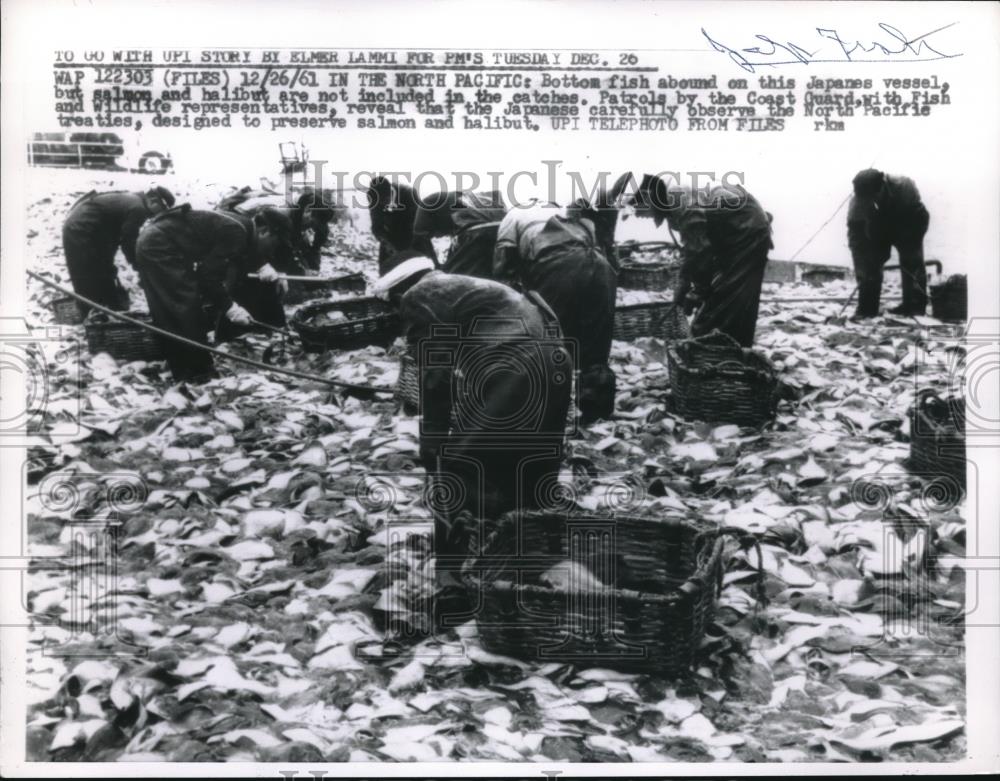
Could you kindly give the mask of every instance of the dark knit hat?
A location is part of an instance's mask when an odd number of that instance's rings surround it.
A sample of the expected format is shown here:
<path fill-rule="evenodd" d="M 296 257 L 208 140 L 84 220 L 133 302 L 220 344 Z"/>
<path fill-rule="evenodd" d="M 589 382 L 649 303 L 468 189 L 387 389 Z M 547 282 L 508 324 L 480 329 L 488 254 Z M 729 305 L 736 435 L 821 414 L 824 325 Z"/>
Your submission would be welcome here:
<path fill-rule="evenodd" d="M 860 197 L 874 197 L 881 189 L 884 183 L 884 173 L 875 169 L 866 169 L 857 173 L 853 180 L 853 186 L 855 194 Z"/>
<path fill-rule="evenodd" d="M 275 208 L 265 207 L 257 210 L 253 217 L 255 224 L 262 225 L 268 229 L 268 231 L 282 238 L 290 239 L 293 232 L 293 227 L 292 222 L 288 215 Z"/>
<path fill-rule="evenodd" d="M 167 208 L 172 208 L 175 202 L 175 196 L 168 190 L 161 186 L 156 186 L 148 190 L 146 194 L 150 197 L 154 197 L 158 198 L 165 204 Z"/>

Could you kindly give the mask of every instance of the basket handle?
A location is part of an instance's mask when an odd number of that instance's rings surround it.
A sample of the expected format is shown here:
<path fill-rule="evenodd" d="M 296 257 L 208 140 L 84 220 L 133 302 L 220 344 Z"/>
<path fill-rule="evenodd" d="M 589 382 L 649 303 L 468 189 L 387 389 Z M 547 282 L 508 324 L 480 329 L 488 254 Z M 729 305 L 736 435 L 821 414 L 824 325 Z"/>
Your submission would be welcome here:
<path fill-rule="evenodd" d="M 741 346 L 737 340 L 725 332 L 715 329 L 709 333 L 701 336 L 690 339 L 688 343 L 694 346 L 704 347 L 707 346 L 730 346 L 740 348 Z"/>
<path fill-rule="evenodd" d="M 766 608 L 768 603 L 765 585 L 765 574 L 763 568 L 763 558 L 759 539 L 754 535 L 738 527 L 722 527 L 719 534 L 730 536 L 736 539 L 742 550 L 749 550 L 752 546 L 757 556 L 757 574 L 754 591 L 755 602 L 754 611 L 755 615 L 761 607 Z M 720 582 L 722 577 L 720 573 Z"/>
<path fill-rule="evenodd" d="M 728 361 L 723 361 L 710 368 L 721 370 L 719 371 L 729 368 L 734 368 L 741 372 L 749 370 L 753 371 L 757 371 L 754 367 L 750 367 L 733 360 L 726 360 Z"/>

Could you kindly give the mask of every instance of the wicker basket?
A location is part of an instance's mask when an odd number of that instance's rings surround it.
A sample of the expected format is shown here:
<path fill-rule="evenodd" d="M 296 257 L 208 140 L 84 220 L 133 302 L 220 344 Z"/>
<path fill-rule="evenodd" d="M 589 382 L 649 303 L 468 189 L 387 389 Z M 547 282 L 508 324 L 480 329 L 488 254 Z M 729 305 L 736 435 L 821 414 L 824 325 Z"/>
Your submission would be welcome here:
<path fill-rule="evenodd" d="M 677 285 L 681 267 L 677 264 L 663 262 L 665 263 L 622 263 L 618 273 L 618 287 L 623 289 L 656 291 L 673 290 Z"/>
<path fill-rule="evenodd" d="M 366 289 L 366 283 L 364 277 L 361 273 L 352 273 L 328 281 L 324 283 L 318 283 L 290 280 L 288 284 L 288 289 L 283 298 L 284 303 L 292 305 L 320 298 L 326 298 L 335 293 L 346 293 L 353 294 L 364 293 Z"/>
<path fill-rule="evenodd" d="M 649 241 L 645 242 L 627 241 L 616 244 L 616 252 L 620 261 L 626 261 L 635 259 L 637 254 L 656 254 L 658 260 L 669 261 L 677 261 L 680 257 L 680 248 L 672 242 L 666 241 Z"/>
<path fill-rule="evenodd" d="M 967 277 L 963 275 L 952 275 L 943 282 L 930 288 L 930 297 L 933 316 L 938 319 L 945 320 L 965 321 L 967 317 L 968 304 L 967 287 Z"/>
<path fill-rule="evenodd" d="M 957 492 L 964 491 L 966 486 L 965 429 L 964 425 L 965 411 L 964 397 L 956 396 L 941 398 L 931 391 L 923 391 L 909 411 L 911 434 L 909 469 L 931 480 L 938 480 L 948 486 L 953 486 Z"/>
<path fill-rule="evenodd" d="M 678 677 L 690 670 L 714 608 L 723 572 L 723 540 L 717 527 L 680 518 L 668 519 L 574 513 L 524 512 L 506 514 L 484 538 L 482 550 L 467 562 L 463 574 L 472 602 L 479 605 L 477 620 L 480 640 L 487 650 L 510 656 L 649 672 Z M 593 590 L 559 589 L 540 583 L 537 576 L 566 559 L 583 565 L 606 586 Z"/>
<path fill-rule="evenodd" d="M 618 287 L 623 289 L 660 291 L 665 290 L 672 290 L 676 287 L 680 271 L 680 249 L 671 242 L 626 242 L 616 246 L 619 262 Z M 639 260 L 639 254 L 646 255 L 646 260 Z"/>
<path fill-rule="evenodd" d="M 62 297 L 51 300 L 50 305 L 53 312 L 55 324 L 63 325 L 78 325 L 84 322 L 84 317 L 75 299 L 68 297 Z"/>
<path fill-rule="evenodd" d="M 408 414 L 416 414 L 419 408 L 420 389 L 418 367 L 414 357 L 408 353 L 404 352 L 400 359 L 399 374 L 395 391 L 395 399 L 402 404 L 404 411 Z"/>
<path fill-rule="evenodd" d="M 120 361 L 148 361 L 161 360 L 164 356 L 162 348 L 157 337 L 153 332 L 128 322 L 116 319 L 97 311 L 92 311 L 88 316 L 84 324 L 89 351 L 94 355 L 103 352 Z M 144 323 L 153 324 L 149 314 L 139 312 L 128 312 L 127 316 Z"/>
<path fill-rule="evenodd" d="M 397 312 L 388 304 L 373 297 L 362 297 L 310 304 L 299 309 L 292 318 L 292 325 L 299 335 L 305 350 L 315 352 L 333 349 L 356 349 L 370 345 L 387 345 L 400 335 L 400 322 Z M 339 312 L 346 316 L 346 320 L 324 322 L 324 316 L 334 312 Z"/>
<path fill-rule="evenodd" d="M 656 337 L 669 341 L 684 339 L 689 335 L 688 322 L 680 308 L 671 301 L 661 301 L 617 307 L 615 312 L 613 334 L 613 338 L 617 340 L 629 341 L 644 337 Z"/>
<path fill-rule="evenodd" d="M 751 350 L 741 348 L 736 341 L 716 330 L 706 336 L 672 345 L 668 348 L 668 367 L 675 412 L 686 418 L 722 423 L 733 423 L 746 426 L 759 426 L 774 417 L 778 399 L 778 383 L 776 370 L 765 357 Z"/>

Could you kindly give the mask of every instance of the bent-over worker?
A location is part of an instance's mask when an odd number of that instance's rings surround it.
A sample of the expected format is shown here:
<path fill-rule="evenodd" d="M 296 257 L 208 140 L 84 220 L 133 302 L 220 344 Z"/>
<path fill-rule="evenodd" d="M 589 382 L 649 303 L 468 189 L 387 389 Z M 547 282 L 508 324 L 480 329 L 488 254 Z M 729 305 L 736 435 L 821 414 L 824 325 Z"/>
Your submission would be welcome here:
<path fill-rule="evenodd" d="M 511 209 L 499 226 L 494 262 L 495 279 L 512 282 L 528 290 L 537 291 L 557 315 L 565 337 L 571 347 L 580 372 L 577 403 L 584 424 L 613 415 L 616 379 L 608 363 L 613 335 L 617 274 L 605 255 L 591 219 L 585 218 L 578 207 L 561 208 L 550 204 L 537 203 L 533 206 Z"/>
<path fill-rule="evenodd" d="M 254 320 L 276 326 L 285 325 L 284 312 L 280 302 L 278 274 L 270 262 L 287 251 L 289 224 L 287 218 L 275 212 L 250 217 L 218 211 L 194 210 L 185 204 L 160 214 L 145 225 L 137 241 L 137 265 L 153 321 L 156 326 L 202 344 L 207 344 L 207 332 L 215 328 L 219 341 L 232 336 L 238 326 L 251 326 Z M 168 365 L 175 379 L 197 381 L 209 378 L 215 369 L 212 356 L 205 351 L 164 337 L 161 341 Z M 245 275 L 256 270 L 262 279 L 250 281 Z"/>
<path fill-rule="evenodd" d="M 450 557 L 454 569 L 464 559 L 472 530 L 464 526 L 461 518 L 494 519 L 511 509 L 545 507 L 560 469 L 572 378 L 570 357 L 565 350 L 555 315 L 537 294 L 522 294 L 499 282 L 437 271 L 429 258 L 409 258 L 375 283 L 375 294 L 398 306 L 406 339 L 420 371 L 421 461 L 429 473 L 453 484 L 455 502 L 435 512 L 435 546 L 438 556 Z"/>
<path fill-rule="evenodd" d="M 480 193 L 468 192 L 442 192 L 422 199 L 415 218 L 413 230 L 417 237 L 437 238 L 447 236 L 452 237 L 447 257 L 441 267 L 445 272 L 489 279 L 493 278 L 493 256 L 499 226 L 507 211 L 501 192 L 496 191 Z"/>
<path fill-rule="evenodd" d="M 634 200 L 637 217 L 652 218 L 658 227 L 665 221 L 671 229 L 677 231 L 682 245 L 682 264 L 674 301 L 688 314 L 697 308 L 691 327 L 692 336 L 700 336 L 717 329 L 729 335 L 745 347 L 751 347 L 754 341 L 762 285 L 769 251 L 773 248 L 771 218 L 754 197 L 740 185 L 718 184 L 698 189 L 669 187 L 663 178 L 645 175 Z"/>
<path fill-rule="evenodd" d="M 141 225 L 150 217 L 174 205 L 174 195 L 162 187 L 156 187 L 144 192 L 90 192 L 78 200 L 71 208 L 62 228 L 63 247 L 70 279 L 76 293 L 115 311 L 128 310 L 129 295 L 119 282 L 114 258 L 120 247 L 129 265 L 135 266 L 136 242 Z M 86 315 L 90 307 L 80 302 L 81 313 Z"/>
<path fill-rule="evenodd" d="M 892 247 L 898 249 L 903 302 L 889 311 L 893 314 L 922 315 L 926 313 L 927 296 L 923 246 L 923 240 L 929 225 L 929 214 L 913 181 L 905 176 L 891 176 L 874 169 L 866 169 L 858 173 L 853 180 L 853 195 L 847 212 L 848 237 L 858 288 L 858 304 L 854 318 L 861 319 L 878 316 L 884 266 L 890 257 Z"/>

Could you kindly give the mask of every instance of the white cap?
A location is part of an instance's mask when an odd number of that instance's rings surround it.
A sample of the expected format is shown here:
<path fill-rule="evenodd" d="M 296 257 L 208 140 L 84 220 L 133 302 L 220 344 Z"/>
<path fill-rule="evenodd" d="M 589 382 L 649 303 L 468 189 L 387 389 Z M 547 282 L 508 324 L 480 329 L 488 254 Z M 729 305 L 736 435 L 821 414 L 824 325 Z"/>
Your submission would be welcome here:
<path fill-rule="evenodd" d="M 374 283 L 372 290 L 373 295 L 383 300 L 388 300 L 390 292 L 393 288 L 419 273 L 435 269 L 434 262 L 428 257 L 416 257 L 403 262 L 385 274 Z"/>

